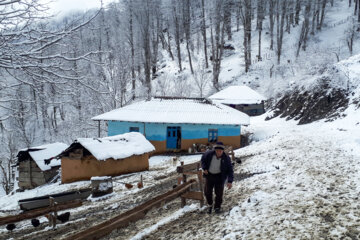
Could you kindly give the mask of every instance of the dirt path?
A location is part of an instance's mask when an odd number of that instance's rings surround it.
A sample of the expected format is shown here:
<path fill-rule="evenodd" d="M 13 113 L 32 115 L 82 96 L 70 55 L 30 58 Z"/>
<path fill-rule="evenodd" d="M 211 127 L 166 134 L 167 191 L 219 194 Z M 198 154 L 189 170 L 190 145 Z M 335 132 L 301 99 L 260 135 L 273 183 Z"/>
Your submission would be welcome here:
<path fill-rule="evenodd" d="M 0 236 L 0 240 L 15 239 L 19 239 L 28 240 L 32 239 L 36 240 L 41 239 L 43 240 L 48 239 L 61 239 L 75 232 L 77 232 L 92 225 L 98 224 L 104 221 L 130 209 L 156 196 L 169 191 L 176 182 L 177 175 L 171 173 L 171 175 L 161 180 L 156 185 L 144 189 L 134 194 L 129 194 L 116 203 L 112 202 L 107 203 L 104 201 L 92 207 L 92 202 L 84 202 L 84 206 L 79 209 L 70 210 L 71 212 L 71 221 L 64 224 L 58 224 L 55 229 L 48 228 L 47 223 L 44 223 L 35 230 L 32 226 L 23 229 L 19 231 L 8 232 Z M 26 220 L 26 221 L 30 224 L 30 220 Z"/>
<path fill-rule="evenodd" d="M 284 138 L 275 138 L 263 148 L 259 147 L 244 151 L 243 156 L 250 156 L 242 165 L 236 166 L 235 171 L 238 177 L 242 176 L 239 172 L 261 173 L 236 182 L 233 189 L 225 192 L 223 208 L 223 213 L 219 215 L 209 215 L 203 210 L 197 210 L 187 213 L 171 222 L 163 225 L 143 238 L 151 240 L 160 239 L 276 239 L 360 239 L 360 179 L 359 168 L 360 160 L 346 154 L 326 138 L 320 140 L 312 136 L 290 137 Z M 146 218 L 127 228 L 112 233 L 107 239 L 131 239 L 137 233 L 154 225 L 160 220 L 172 214 L 179 208 L 180 201 L 169 204 L 166 210 L 163 209 L 149 213 Z"/>
<path fill-rule="evenodd" d="M 360 239 L 360 205 L 359 201 L 360 191 L 360 160 L 346 154 L 325 138 L 320 140 L 312 136 L 304 136 L 298 133 L 290 136 L 276 136 L 258 146 L 252 146 L 242 149 L 239 156 L 244 160 L 242 164 L 235 164 L 235 180 L 233 189 L 225 191 L 223 209 L 223 213 L 219 215 L 214 214 L 208 215 L 205 210 L 199 209 L 186 213 L 172 221 L 144 234 L 143 239 L 153 240 L 158 239 L 274 239 Z M 155 196 L 171 189 L 176 180 L 177 175 L 172 175 L 154 186 L 122 198 L 115 209 L 113 205 L 99 205 L 93 208 L 75 212 L 71 222 L 59 226 L 54 230 L 43 229 L 35 233 L 31 233 L 32 229 L 1 236 L 0 239 L 60 239 L 87 227 L 104 221 Z M 175 214 L 180 208 L 180 199 L 177 199 L 160 208 L 152 210 L 141 220 L 127 227 L 114 231 L 103 239 L 131 239 L 137 234 L 154 226 L 160 221 Z"/>
<path fill-rule="evenodd" d="M 156 231 L 146 235 L 143 239 L 157 240 L 158 239 L 220 239 L 224 234 L 224 230 L 217 224 L 227 217 L 231 208 L 240 200 L 244 197 L 240 191 L 234 190 L 225 190 L 224 202 L 222 207 L 223 211 L 220 215 L 214 214 L 208 215 L 205 208 L 201 209 L 200 208 L 192 212 L 187 213 L 181 217 L 159 227 Z M 130 239 L 137 234 L 137 233 L 154 225 L 162 219 L 173 214 L 180 209 L 181 203 L 180 199 L 176 199 L 162 208 L 153 210 L 147 214 L 145 218 L 125 228 L 114 231 L 107 237 L 102 239 L 115 239 L 119 240 L 126 239 Z M 244 179 L 254 176 L 255 174 L 242 173 L 242 174 L 237 173 L 234 177 L 234 184 L 239 184 Z M 186 205 L 195 204 L 199 206 L 199 201 L 188 201 Z M 199 234 L 202 230 L 204 234 Z M 240 168 L 237 165 L 235 169 Z"/>

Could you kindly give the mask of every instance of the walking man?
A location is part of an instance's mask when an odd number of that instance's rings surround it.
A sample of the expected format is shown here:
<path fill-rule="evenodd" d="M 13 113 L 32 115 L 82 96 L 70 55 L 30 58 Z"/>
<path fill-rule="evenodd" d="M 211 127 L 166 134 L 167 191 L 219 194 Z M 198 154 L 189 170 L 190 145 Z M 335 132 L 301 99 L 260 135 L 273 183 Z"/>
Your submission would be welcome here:
<path fill-rule="evenodd" d="M 213 189 L 215 189 L 215 200 L 214 209 L 215 213 L 220 213 L 225 183 L 227 179 L 227 185 L 228 189 L 231 189 L 233 180 L 233 169 L 230 158 L 224 151 L 224 146 L 222 142 L 217 142 L 215 146 L 214 145 L 214 150 L 210 150 L 204 153 L 201 159 L 202 168 L 205 178 L 205 185 L 204 192 L 207 202 L 209 206 L 208 211 L 209 215 L 212 211 L 213 207 Z"/>

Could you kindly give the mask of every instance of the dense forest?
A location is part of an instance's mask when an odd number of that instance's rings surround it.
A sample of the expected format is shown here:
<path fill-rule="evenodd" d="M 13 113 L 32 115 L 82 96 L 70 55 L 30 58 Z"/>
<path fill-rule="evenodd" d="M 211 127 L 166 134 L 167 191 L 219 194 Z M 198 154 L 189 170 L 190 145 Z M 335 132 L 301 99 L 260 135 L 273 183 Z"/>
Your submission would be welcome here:
<path fill-rule="evenodd" d="M 307 50 L 308 39 L 322 30 L 329 9 L 337 2 L 333 0 L 141 0 L 123 0 L 83 13 L 73 13 L 61 19 L 55 20 L 46 16 L 45 12 L 47 7 L 36 0 L 0 0 L 0 141 L 1 181 L 7 193 L 11 190 L 13 182 L 12 166 L 15 162 L 18 149 L 57 141 L 70 142 L 79 137 L 90 137 L 97 136 L 97 124 L 90 120 L 92 116 L 123 106 L 139 99 L 148 99 L 156 95 L 172 95 L 188 97 L 205 97 L 209 89 L 213 92 L 220 89 L 219 78 L 222 68 L 223 59 L 232 48 L 233 34 L 239 32 L 243 38 L 235 41 L 241 41 L 242 63 L 239 67 L 246 73 L 252 72 L 252 64 L 263 61 L 265 48 L 271 50 L 276 58 L 276 64 L 280 65 L 290 59 L 283 59 L 284 36 L 292 34 L 297 39 L 294 48 L 294 59 Z M 352 9 L 351 25 L 345 37 L 348 50 L 352 55 L 354 42 L 359 31 L 360 15 L 360 0 L 348 0 L 348 7 Z M 162 69 L 168 65 L 173 66 L 172 72 L 165 73 Z M 276 69 L 274 65 L 268 70 L 271 76 Z M 341 55 L 334 51 L 339 62 Z M 185 79 L 191 79 L 191 83 Z"/>

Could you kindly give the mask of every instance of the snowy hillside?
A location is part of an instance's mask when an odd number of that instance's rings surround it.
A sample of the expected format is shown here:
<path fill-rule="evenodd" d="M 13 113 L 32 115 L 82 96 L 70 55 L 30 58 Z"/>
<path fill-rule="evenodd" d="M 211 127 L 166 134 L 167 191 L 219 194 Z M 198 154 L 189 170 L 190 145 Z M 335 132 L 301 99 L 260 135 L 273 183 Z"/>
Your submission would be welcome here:
<path fill-rule="evenodd" d="M 280 117 L 266 122 L 263 116 L 252 118 L 252 125 L 245 130 L 251 133 L 252 145 L 236 151 L 236 155 L 242 159 L 242 164 L 235 164 L 235 180 L 233 189 L 225 191 L 223 214 L 217 215 L 208 215 L 204 209 L 200 209 L 197 201 L 180 211 L 180 198 L 158 210 L 154 210 L 136 224 L 112 233 L 110 239 L 141 239 L 140 235 L 149 239 L 160 239 L 164 237 L 171 239 L 252 239 L 311 239 L 353 237 L 359 237 L 358 224 L 360 213 L 358 203 L 360 188 L 360 130 L 359 126 L 360 112 L 353 109 L 347 109 L 347 117 L 329 123 L 322 121 L 300 126 L 294 121 L 286 121 Z M 65 225 L 59 224 L 55 230 L 49 232 L 46 228 L 40 231 L 33 232 L 31 226 L 24 220 L 12 233 L 8 233 L 2 225 L 0 230 L 4 238 L 36 239 L 52 235 L 52 239 L 60 239 L 71 230 L 74 224 L 85 227 L 89 222 L 100 223 L 109 211 L 123 212 L 130 206 L 136 205 L 153 196 L 154 191 L 167 192 L 176 181 L 175 166 L 171 156 L 152 157 L 150 171 L 115 178 L 115 192 L 108 198 L 87 202 L 83 207 L 71 210 L 71 221 Z M 0 198 L 1 211 L 16 211 L 18 207 L 16 201 L 22 198 L 87 186 L 89 181 L 69 184 L 54 184 Z M 144 176 L 145 188 L 127 190 L 121 182 L 136 183 L 140 178 L 140 174 Z M 179 159 L 189 163 L 200 159 L 200 154 L 191 158 Z M 100 206 L 106 210 L 100 212 L 96 210 Z M 162 180 L 154 180 L 160 176 L 164 176 Z M 46 226 L 46 218 L 40 220 Z M 247 176 L 244 180 L 242 176 Z"/>
<path fill-rule="evenodd" d="M 347 46 L 348 33 L 353 26 L 353 7 L 348 7 L 349 1 L 337 0 L 327 11 L 322 30 L 308 37 L 307 49 L 296 56 L 296 49 L 302 25 L 291 27 L 291 34 L 285 33 L 283 51 L 280 64 L 277 64 L 276 50 L 270 50 L 269 20 L 265 17 L 262 44 L 262 61 L 256 61 L 257 45 L 257 33 L 252 34 L 252 64 L 249 72 L 245 72 L 244 62 L 243 31 L 233 27 L 233 39 L 224 41 L 233 48 L 224 52 L 219 79 L 220 89 L 233 85 L 247 85 L 267 98 L 267 113 L 258 117 L 251 117 L 249 126 L 241 128 L 249 135 L 250 145 L 236 150 L 235 154 L 243 161 L 234 165 L 235 178 L 232 190 L 225 190 L 222 214 L 207 214 L 205 208 L 200 208 L 198 202 L 189 202 L 185 208 L 180 209 L 180 198 L 149 212 L 144 218 L 136 223 L 112 232 L 106 239 L 245 239 L 360 239 L 360 54 L 359 38 L 355 38 L 352 53 Z M 89 198 L 82 207 L 71 209 L 70 221 L 59 225 L 53 230 L 47 226 L 48 220 L 44 217 L 40 218 L 41 226 L 35 231 L 29 221 L 21 221 L 11 233 L 0 225 L 0 239 L 63 239 L 74 233 L 113 217 L 173 188 L 177 181 L 176 167 L 183 161 L 190 163 L 200 160 L 202 155 L 182 156 L 177 161 L 170 155 L 151 157 L 149 171 L 125 175 L 114 178 L 114 193 L 107 197 L 98 199 Z M 183 58 L 183 70 L 179 71 L 176 61 L 172 60 L 166 50 L 160 50 L 157 77 L 151 80 L 153 95 L 200 97 L 208 96 L 216 92 L 211 82 L 212 69 L 203 67 L 204 55 L 196 50 L 192 60 L 195 71 L 194 75 L 190 73 L 188 58 Z M 89 187 L 89 180 L 68 184 L 53 183 L 20 193 L 5 195 L 0 188 L 0 216 L 20 213 L 17 200 L 48 194 Z M 100 98 L 95 99 L 104 106 L 98 108 L 87 104 L 92 110 L 66 117 L 75 122 L 72 126 L 75 130 L 70 129 L 66 122 L 59 123 L 57 135 L 49 134 L 49 139 L 62 138 L 68 140 L 74 135 L 87 135 L 95 131 L 92 124 L 81 124 L 88 121 L 98 113 L 118 106 Z M 142 174 L 144 181 L 144 189 L 127 189 L 123 183 L 137 184 Z M 34 142 L 43 142 L 40 133 L 33 134 Z M 182 42 L 182 55 L 186 56 L 186 45 Z M 257 26 L 254 20 L 253 29 Z M 81 127 L 88 130 L 82 132 Z"/>

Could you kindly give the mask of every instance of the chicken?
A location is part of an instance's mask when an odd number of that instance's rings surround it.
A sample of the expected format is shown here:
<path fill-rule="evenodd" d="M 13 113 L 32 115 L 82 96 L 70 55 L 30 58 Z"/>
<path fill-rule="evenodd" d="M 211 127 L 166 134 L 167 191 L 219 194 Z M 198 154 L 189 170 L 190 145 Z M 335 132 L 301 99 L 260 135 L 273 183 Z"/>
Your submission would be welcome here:
<path fill-rule="evenodd" d="M 13 223 L 9 223 L 11 224 L 7 224 L 6 229 L 9 231 L 11 231 L 15 229 L 16 227 L 17 226 Z"/>
<path fill-rule="evenodd" d="M 128 189 L 130 189 L 134 186 L 131 184 L 125 183 L 125 187 Z"/>
<path fill-rule="evenodd" d="M 65 212 L 65 213 L 58 215 L 57 218 L 60 222 L 61 220 L 61 223 L 65 223 L 65 222 L 69 221 L 70 213 L 71 212 Z"/>
<path fill-rule="evenodd" d="M 140 180 L 137 184 L 138 189 L 139 188 L 143 188 L 143 178 L 141 174 L 140 179 Z"/>
<path fill-rule="evenodd" d="M 37 219 L 35 218 L 31 220 L 31 224 L 35 227 L 38 227 L 40 225 L 40 221 Z"/>

